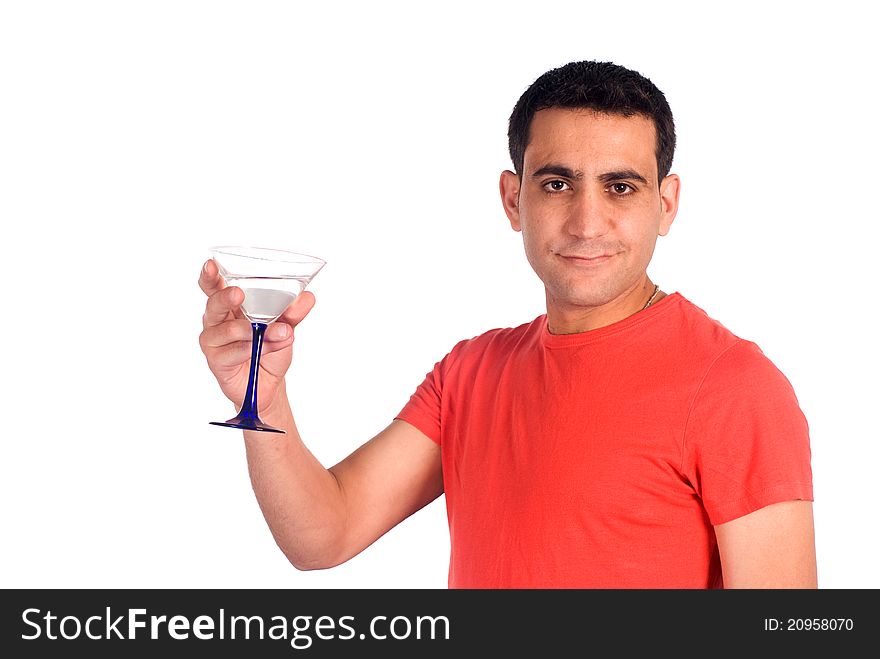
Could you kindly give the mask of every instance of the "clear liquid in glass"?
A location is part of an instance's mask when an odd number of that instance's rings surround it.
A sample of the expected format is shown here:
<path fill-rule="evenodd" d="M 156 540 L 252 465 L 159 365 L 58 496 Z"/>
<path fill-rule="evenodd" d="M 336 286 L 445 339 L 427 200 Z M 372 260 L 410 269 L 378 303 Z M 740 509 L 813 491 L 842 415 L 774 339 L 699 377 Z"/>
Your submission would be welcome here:
<path fill-rule="evenodd" d="M 243 290 L 245 298 L 241 306 L 242 311 L 251 322 L 268 324 L 275 321 L 303 290 L 308 282 L 307 278 L 285 277 L 242 277 L 226 276 L 226 284 L 237 286 Z"/>

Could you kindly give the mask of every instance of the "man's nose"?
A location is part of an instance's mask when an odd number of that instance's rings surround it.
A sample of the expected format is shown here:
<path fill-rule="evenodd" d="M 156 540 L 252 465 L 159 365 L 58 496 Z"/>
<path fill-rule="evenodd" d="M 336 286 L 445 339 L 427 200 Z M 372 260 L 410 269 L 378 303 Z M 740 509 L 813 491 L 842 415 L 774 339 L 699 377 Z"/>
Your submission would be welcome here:
<path fill-rule="evenodd" d="M 582 191 L 581 194 L 576 195 L 568 209 L 569 214 L 566 223 L 566 228 L 569 233 L 580 238 L 595 238 L 607 234 L 612 225 L 612 211 L 605 202 L 600 193 Z"/>

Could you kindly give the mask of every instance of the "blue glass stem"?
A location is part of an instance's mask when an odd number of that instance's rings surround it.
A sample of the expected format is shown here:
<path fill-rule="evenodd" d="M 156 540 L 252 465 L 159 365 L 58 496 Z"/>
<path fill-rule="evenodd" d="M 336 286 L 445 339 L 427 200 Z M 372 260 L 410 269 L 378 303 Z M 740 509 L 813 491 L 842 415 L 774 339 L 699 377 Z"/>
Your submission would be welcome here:
<path fill-rule="evenodd" d="M 253 334 L 251 359 L 249 379 L 242 407 L 239 413 L 239 418 L 245 418 L 259 421 L 257 402 L 258 375 L 261 352 L 264 334 L 267 328 L 267 324 L 261 323 L 252 323 Z"/>

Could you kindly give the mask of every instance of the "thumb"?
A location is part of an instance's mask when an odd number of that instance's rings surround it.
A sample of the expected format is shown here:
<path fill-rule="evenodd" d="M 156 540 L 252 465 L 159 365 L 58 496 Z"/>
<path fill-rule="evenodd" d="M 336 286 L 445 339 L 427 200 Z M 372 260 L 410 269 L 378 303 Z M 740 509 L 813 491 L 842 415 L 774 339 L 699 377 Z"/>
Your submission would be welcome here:
<path fill-rule="evenodd" d="M 309 291 L 304 291 L 298 295 L 294 302 L 287 307 L 283 313 L 277 320 L 277 322 L 283 322 L 295 326 L 302 321 L 315 305 L 315 296 Z"/>

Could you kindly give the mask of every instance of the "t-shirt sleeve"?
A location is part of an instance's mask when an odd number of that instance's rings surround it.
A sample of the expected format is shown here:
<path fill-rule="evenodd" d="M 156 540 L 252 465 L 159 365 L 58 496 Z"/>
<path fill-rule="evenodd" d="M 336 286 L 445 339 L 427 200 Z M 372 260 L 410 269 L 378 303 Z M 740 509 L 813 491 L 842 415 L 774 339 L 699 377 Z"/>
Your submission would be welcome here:
<path fill-rule="evenodd" d="M 789 381 L 753 342 L 740 340 L 717 358 L 706 374 L 694 399 L 684 435 L 682 470 L 698 493 L 713 525 L 724 523 L 774 503 L 791 500 L 813 500 L 811 457 L 808 424 Z"/>
<path fill-rule="evenodd" d="M 441 443 L 441 410 L 444 366 L 448 356 L 435 365 L 415 391 L 401 411 L 395 418 L 405 421 L 414 426 L 437 444 Z"/>

